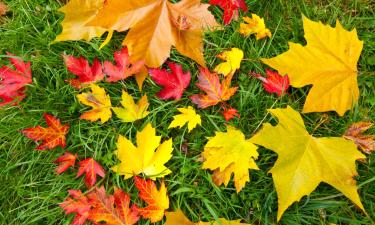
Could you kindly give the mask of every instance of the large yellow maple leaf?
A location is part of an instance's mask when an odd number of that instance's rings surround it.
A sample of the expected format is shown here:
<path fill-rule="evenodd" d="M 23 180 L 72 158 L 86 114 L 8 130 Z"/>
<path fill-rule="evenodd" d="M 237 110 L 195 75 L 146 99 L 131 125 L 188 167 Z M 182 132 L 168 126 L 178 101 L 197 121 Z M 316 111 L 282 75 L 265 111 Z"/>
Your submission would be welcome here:
<path fill-rule="evenodd" d="M 258 157 L 257 147 L 248 140 L 247 140 L 242 132 L 233 127 L 229 126 L 228 125 L 227 132 L 216 132 L 215 137 L 210 137 L 208 142 L 204 147 L 204 152 L 202 153 L 204 161 L 202 168 L 214 170 L 213 180 L 216 185 L 224 184 L 227 187 L 233 172 L 234 176 L 234 181 L 237 192 L 241 190 L 249 180 L 249 168 L 258 170 L 259 169 L 255 163 L 254 159 Z"/>
<path fill-rule="evenodd" d="M 304 29 L 307 45 L 303 46 L 299 44 L 289 43 L 289 51 L 270 59 L 262 59 L 263 62 L 277 70 L 282 74 L 288 74 L 292 86 L 299 88 L 308 85 L 313 85 L 306 99 L 303 111 L 304 113 L 313 112 L 335 111 L 341 116 L 357 102 L 359 97 L 359 91 L 357 81 L 357 63 L 363 47 L 363 42 L 358 39 L 356 29 L 349 31 L 345 30 L 338 21 L 335 28 L 325 25 L 320 22 L 314 22 L 303 16 Z"/>
<path fill-rule="evenodd" d="M 113 167 L 112 170 L 124 176 L 125 180 L 131 177 L 142 173 L 153 179 L 159 177 L 163 177 L 171 172 L 164 164 L 168 162 L 172 156 L 173 147 L 172 146 L 172 139 L 169 139 L 160 144 L 161 140 L 161 136 L 156 136 L 156 131 L 149 122 L 144 129 L 136 134 L 136 138 L 137 146 L 134 146 L 131 141 L 121 135 L 119 136 L 115 153 L 121 162 L 121 163 Z"/>
<path fill-rule="evenodd" d="M 309 194 L 322 182 L 328 183 L 340 191 L 360 208 L 364 211 L 364 209 L 357 192 L 356 181 L 352 178 L 357 175 L 355 160 L 365 158 L 365 156 L 358 151 L 356 146 L 353 142 L 340 137 L 326 137 L 318 138 L 314 137 L 307 132 L 300 114 L 289 106 L 284 109 L 271 109 L 268 111 L 280 121 L 275 127 L 268 123 L 263 125 L 263 127 L 255 136 L 250 139 L 253 143 L 261 145 L 277 153 L 279 157 L 271 171 L 278 197 L 278 221 L 284 212 L 293 202 L 298 201 L 305 195 Z"/>

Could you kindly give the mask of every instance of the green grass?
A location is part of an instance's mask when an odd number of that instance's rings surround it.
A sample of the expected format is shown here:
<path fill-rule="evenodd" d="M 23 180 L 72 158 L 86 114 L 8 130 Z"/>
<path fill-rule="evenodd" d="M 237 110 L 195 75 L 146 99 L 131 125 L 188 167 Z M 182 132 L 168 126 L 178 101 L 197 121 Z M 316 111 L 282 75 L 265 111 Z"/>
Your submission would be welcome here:
<path fill-rule="evenodd" d="M 60 22 L 63 17 L 57 10 L 61 3 L 54 0 L 6 0 L 12 11 L 0 21 L 0 66 L 7 63 L 6 51 L 19 55 L 32 62 L 33 83 L 27 87 L 27 98 L 18 106 L 0 109 L 0 224 L 69 224 L 73 216 L 66 216 L 57 204 L 65 199 L 68 189 L 85 189 L 81 178 L 75 180 L 75 173 L 71 171 L 59 176 L 55 174 L 53 161 L 65 151 L 60 148 L 50 151 L 34 151 L 36 144 L 18 132 L 22 129 L 44 123 L 42 116 L 44 112 L 58 116 L 63 122 L 72 125 L 67 140 L 67 150 L 78 153 L 80 158 L 93 157 L 107 169 L 107 176 L 99 182 L 112 191 L 115 185 L 131 193 L 136 201 L 136 193 L 131 180 L 125 181 L 107 168 L 117 163 L 114 152 L 118 134 L 134 139 L 135 133 L 150 121 L 164 138 L 172 137 L 174 141 L 173 157 L 167 165 L 174 173 L 165 178 L 171 200 L 170 210 L 181 208 L 192 221 L 211 220 L 216 218 L 239 219 L 252 224 L 276 224 L 277 197 L 271 176 L 267 172 L 273 165 L 278 155 L 261 147 L 257 163 L 261 170 L 251 172 L 251 180 L 241 192 L 237 195 L 232 182 L 227 188 L 214 186 L 209 172 L 201 169 L 201 163 L 197 161 L 208 136 L 212 136 L 216 130 L 225 131 L 225 122 L 221 115 L 219 106 L 198 111 L 204 123 L 189 134 L 186 128 L 167 130 L 177 107 L 193 105 L 187 97 L 199 91 L 194 86 L 198 69 L 195 63 L 173 51 L 171 60 L 183 64 L 184 68 L 192 71 L 194 80 L 181 101 L 162 101 L 153 97 L 159 89 L 150 79 L 146 80 L 142 93 L 138 90 L 134 78 L 114 84 L 100 83 L 111 96 L 113 105 L 118 105 L 122 88 L 138 98 L 145 94 L 149 96 L 151 113 L 146 119 L 132 123 L 123 123 L 115 116 L 105 124 L 87 122 L 78 119 L 80 114 L 87 110 L 75 97 L 79 93 L 63 81 L 71 76 L 64 66 L 61 57 L 62 53 L 87 56 L 91 60 L 96 57 L 102 60 L 112 58 L 113 51 L 119 49 L 124 33 L 116 34 L 110 44 L 100 51 L 98 49 L 102 40 L 96 39 L 90 43 L 80 42 L 68 42 L 49 44 L 61 30 Z M 303 115 L 307 128 L 316 136 L 340 136 L 352 122 L 363 120 L 374 122 L 375 118 L 375 58 L 375 4 L 370 0 L 339 1 L 302 0 L 247 0 L 250 10 L 263 17 L 273 34 L 273 38 L 257 41 L 252 37 L 244 39 L 236 31 L 240 25 L 236 21 L 223 30 L 208 34 L 205 38 L 205 55 L 210 69 L 219 62 L 214 56 L 223 50 L 232 47 L 238 47 L 244 50 L 246 60 L 235 77 L 234 85 L 239 86 L 239 92 L 228 102 L 240 112 L 242 118 L 232 120 L 230 124 L 239 128 L 250 138 L 263 122 L 275 122 L 265 110 L 290 105 L 300 111 L 309 88 L 292 89 L 289 95 L 281 98 L 265 93 L 259 81 L 246 75 L 250 71 L 263 71 L 265 66 L 259 62 L 258 58 L 274 56 L 286 50 L 288 41 L 304 43 L 301 15 L 333 25 L 337 19 L 348 29 L 357 28 L 360 39 L 364 41 L 364 48 L 358 66 L 360 72 L 358 78 L 361 95 L 358 105 L 341 118 L 334 113 L 313 113 Z M 346 198 L 332 187 L 322 184 L 312 194 L 291 206 L 285 213 L 280 224 L 371 224 L 375 214 L 375 178 L 374 155 L 368 157 L 367 162 L 358 162 L 358 182 L 360 197 L 369 215 L 364 215 Z M 217 18 L 221 18 L 221 10 L 212 8 Z M 329 119 L 321 124 L 318 129 L 314 129 L 327 114 Z M 143 221 L 138 224 L 150 224 Z"/>

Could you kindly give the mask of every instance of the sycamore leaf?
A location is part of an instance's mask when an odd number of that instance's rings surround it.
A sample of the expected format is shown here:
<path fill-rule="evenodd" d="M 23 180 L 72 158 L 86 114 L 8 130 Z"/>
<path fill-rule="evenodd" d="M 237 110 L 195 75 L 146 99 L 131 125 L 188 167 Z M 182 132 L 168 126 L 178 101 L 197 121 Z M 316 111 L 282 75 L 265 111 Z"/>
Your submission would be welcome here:
<path fill-rule="evenodd" d="M 144 65 L 144 60 L 141 60 L 136 62 L 132 64 L 130 62 L 130 58 L 127 47 L 123 47 L 120 51 L 114 53 L 114 59 L 116 63 L 116 65 L 112 64 L 111 62 L 107 61 L 104 62 L 104 73 L 108 76 L 106 80 L 109 82 L 117 82 L 117 81 L 125 79 L 133 75 L 140 73 L 141 70 Z"/>
<path fill-rule="evenodd" d="M 353 123 L 346 131 L 343 136 L 344 138 L 349 140 L 353 140 L 358 147 L 360 149 L 364 152 L 370 155 L 372 151 L 375 151 L 375 135 L 364 135 L 363 133 L 374 125 L 373 123 L 369 122 L 356 122 L 358 123 Z"/>
<path fill-rule="evenodd" d="M 225 108 L 223 112 L 223 115 L 225 119 L 227 122 L 235 117 L 236 117 L 240 118 L 240 114 L 239 114 L 237 109 L 233 108 Z"/>
<path fill-rule="evenodd" d="M 245 1 L 243 0 L 210 0 L 210 2 L 209 3 L 213 5 L 217 5 L 221 7 L 224 11 L 223 18 L 224 24 L 227 25 L 233 20 L 237 20 L 239 12 L 238 14 L 239 9 L 240 9 L 245 12 L 248 11 L 248 8 Z"/>
<path fill-rule="evenodd" d="M 227 61 L 222 63 L 221 63 L 215 67 L 214 71 L 225 76 L 229 75 L 233 75 L 240 67 L 240 65 L 244 55 L 242 50 L 237 48 L 232 48 L 231 50 L 227 51 L 225 51 L 217 55 L 218 58 Z"/>
<path fill-rule="evenodd" d="M 335 111 L 341 116 L 357 102 L 359 97 L 359 91 L 357 81 L 357 63 L 363 47 L 363 42 L 358 39 L 356 29 L 347 32 L 337 20 L 336 29 L 318 22 L 314 22 L 303 16 L 303 21 L 307 45 L 303 46 L 299 44 L 289 43 L 289 50 L 271 59 L 261 59 L 264 63 L 279 71 L 282 74 L 288 74 L 292 86 L 298 88 L 308 85 L 313 85 L 306 99 L 303 111 L 304 113 L 313 112 Z"/>
<path fill-rule="evenodd" d="M 177 99 L 181 99 L 183 93 L 190 83 L 191 75 L 189 71 L 184 73 L 182 69 L 182 66 L 171 62 L 167 63 L 171 70 L 169 73 L 166 69 L 150 69 L 149 72 L 152 79 L 159 85 L 163 86 L 163 89 L 157 93 L 157 96 L 162 99 L 171 99 L 169 98 Z"/>
<path fill-rule="evenodd" d="M 95 59 L 92 66 L 90 66 L 88 61 L 83 57 L 75 58 L 74 56 L 70 55 L 63 55 L 63 58 L 66 66 L 69 71 L 79 77 L 77 78 L 79 79 L 71 79 L 65 80 L 74 87 L 78 89 L 85 87 L 87 84 L 94 83 L 98 81 L 103 80 L 104 76 L 102 69 L 101 62 L 97 59 Z"/>
<path fill-rule="evenodd" d="M 198 124 L 201 125 L 201 119 L 200 115 L 196 113 L 193 107 L 189 106 L 186 108 L 178 108 L 177 110 L 182 113 L 173 117 L 173 120 L 171 124 L 169 125 L 168 129 L 178 127 L 182 128 L 180 127 L 184 126 L 187 122 L 188 126 L 188 130 L 189 132 L 197 126 Z"/>
<path fill-rule="evenodd" d="M 87 187 L 91 187 L 95 184 L 97 179 L 97 175 L 101 176 L 99 177 L 103 177 L 105 176 L 105 172 L 102 166 L 98 163 L 92 158 L 88 158 L 77 163 L 80 165 L 76 178 L 80 177 L 84 172 L 85 174 L 85 179 L 84 181 Z"/>
<path fill-rule="evenodd" d="M 74 166 L 77 158 L 77 154 L 73 154 L 67 151 L 53 162 L 59 164 L 57 168 L 56 169 L 56 173 L 59 174 L 63 173 L 64 172 L 70 167 Z"/>
<path fill-rule="evenodd" d="M 61 34 L 56 37 L 55 42 L 59 41 L 76 40 L 84 40 L 89 41 L 93 38 L 102 36 L 107 30 L 101 27 L 89 26 L 86 25 L 89 21 L 95 17 L 99 9 L 103 7 L 105 0 L 70 0 L 66 5 L 59 9 L 59 11 L 65 14 L 64 19 L 61 24 L 63 29 Z"/>
<path fill-rule="evenodd" d="M 262 82 L 264 89 L 269 93 L 275 93 L 279 96 L 281 96 L 286 93 L 290 83 L 288 75 L 281 76 L 277 71 L 273 71 L 268 69 L 266 69 L 266 77 L 262 76 L 261 74 L 251 73 L 251 75 L 258 79 Z"/>
<path fill-rule="evenodd" d="M 135 178 L 135 185 L 139 191 L 139 197 L 147 203 L 147 206 L 143 208 L 137 208 L 137 212 L 144 218 L 150 219 L 150 222 L 153 223 L 163 220 L 165 210 L 169 209 L 169 199 L 167 195 L 167 190 L 165 186 L 164 181 L 162 182 L 159 191 L 156 185 L 153 181 L 149 179 L 145 180 L 140 178 L 136 176 Z"/>
<path fill-rule="evenodd" d="M 252 18 L 247 17 L 243 17 L 243 20 L 246 22 L 240 24 L 240 28 L 239 32 L 244 36 L 248 36 L 252 34 L 255 34 L 256 36 L 256 40 L 258 40 L 262 39 L 266 37 L 271 37 L 272 35 L 269 29 L 267 29 L 265 24 L 264 19 L 255 14 L 252 14 Z"/>
<path fill-rule="evenodd" d="M 92 93 L 86 93 L 78 94 L 77 97 L 80 102 L 85 105 L 90 106 L 94 109 L 87 112 L 86 112 L 80 116 L 80 119 L 83 119 L 91 121 L 96 121 L 100 119 L 102 123 L 104 123 L 110 119 L 112 115 L 111 108 L 111 103 L 110 98 L 106 93 L 104 89 L 94 84 L 90 85 Z"/>
<path fill-rule="evenodd" d="M 196 94 L 190 97 L 193 103 L 197 104 L 199 108 L 206 108 L 228 100 L 230 99 L 233 94 L 237 91 L 237 87 L 230 88 L 231 78 L 232 80 L 232 75 L 227 76 L 221 83 L 217 74 L 216 73 L 212 73 L 206 68 L 200 68 L 200 72 L 198 76 L 199 83 L 195 83 L 197 87 L 206 93 L 206 95 L 202 94 Z"/>
<path fill-rule="evenodd" d="M 253 169 L 257 170 L 259 169 L 255 162 L 258 157 L 257 147 L 248 140 L 247 140 L 242 132 L 231 126 L 227 126 L 227 132 L 216 132 L 214 137 L 208 138 L 208 142 L 204 147 L 204 151 L 202 155 L 205 160 L 202 167 L 204 169 L 209 169 L 214 171 L 213 178 L 214 183 L 219 186 L 219 185 L 223 184 L 227 187 L 233 172 L 236 191 L 238 192 L 245 186 L 246 182 L 250 181 L 248 169 Z"/>
<path fill-rule="evenodd" d="M 65 137 L 69 130 L 70 125 L 62 125 L 59 119 L 53 116 L 48 114 L 43 114 L 48 127 L 44 127 L 38 126 L 34 128 L 28 128 L 21 131 L 25 136 L 35 141 L 43 141 L 35 150 L 43 150 L 52 149 L 58 146 L 65 148 L 66 144 L 66 137 Z"/>
<path fill-rule="evenodd" d="M 240 220 L 237 220 L 231 221 L 221 218 L 217 219 L 220 221 L 218 222 L 214 221 L 208 222 L 200 222 L 194 223 L 189 220 L 179 208 L 177 211 L 173 212 L 166 212 L 166 223 L 163 225 L 250 225 L 248 224 L 240 223 Z"/>
<path fill-rule="evenodd" d="M 309 195 L 318 186 L 321 181 L 329 184 L 340 191 L 360 208 L 364 211 L 364 209 L 357 192 L 356 181 L 353 177 L 357 175 L 355 160 L 365 158 L 365 156 L 358 151 L 354 143 L 341 137 L 326 137 L 318 138 L 314 137 L 307 132 L 300 114 L 289 106 L 285 109 L 269 109 L 268 111 L 280 121 L 275 127 L 268 123 L 263 125 L 263 127 L 251 140 L 253 143 L 261 145 L 277 153 L 279 157 L 271 171 L 278 197 L 278 214 L 277 219 L 279 220 L 284 212 L 293 202 L 298 201 L 305 195 Z"/>
<path fill-rule="evenodd" d="M 117 144 L 117 149 L 115 152 L 121 163 L 113 167 L 112 170 L 122 175 L 127 179 L 142 173 L 154 179 L 158 177 L 163 177 L 172 172 L 163 165 L 171 159 L 173 150 L 172 143 L 172 139 L 169 139 L 160 144 L 161 136 L 156 136 L 156 131 L 149 122 L 144 129 L 136 134 L 137 147 L 133 145 L 131 141 L 120 135 Z"/>
<path fill-rule="evenodd" d="M 25 96 L 25 86 L 32 83 L 31 65 L 30 61 L 26 63 L 20 59 L 16 58 L 12 53 L 6 53 L 9 57 L 9 61 L 11 62 L 15 69 L 10 68 L 12 67 L 4 66 L 0 67 L 0 107 L 6 105 L 10 104 L 17 105 Z"/>
<path fill-rule="evenodd" d="M 147 98 L 147 95 L 145 95 L 141 98 L 137 104 L 136 105 L 131 95 L 130 96 L 127 92 L 123 91 L 122 94 L 122 98 L 121 105 L 125 108 L 115 107 L 112 108 L 116 115 L 125 122 L 133 122 L 137 120 L 141 119 L 147 116 L 149 113 L 147 109 L 149 105 Z"/>
<path fill-rule="evenodd" d="M 88 194 L 89 203 L 92 208 L 89 215 L 88 219 L 92 221 L 96 224 L 102 224 L 103 221 L 107 225 L 133 225 L 137 223 L 139 219 L 139 217 L 135 206 L 130 207 L 130 196 L 124 193 L 121 189 L 115 188 L 114 195 L 107 195 L 103 186 L 100 188 L 96 188 Z"/>
<path fill-rule="evenodd" d="M 116 30 L 120 32 L 130 29 L 123 43 L 123 45 L 128 47 L 132 62 L 140 60 L 144 60 L 148 67 L 156 68 L 161 66 L 169 56 L 171 47 L 175 46 L 180 53 L 191 58 L 203 66 L 205 63 L 203 56 L 203 43 L 202 38 L 204 29 L 219 26 L 215 20 L 214 16 L 208 11 L 209 4 L 203 4 L 198 0 L 183 0 L 176 3 L 172 3 L 168 0 L 150 0 L 134 1 L 112 0 L 106 2 L 94 19 L 92 19 L 86 26 L 91 26 L 102 27 L 108 30 Z"/>
<path fill-rule="evenodd" d="M 58 205 L 64 210 L 66 214 L 76 213 L 76 214 L 72 223 L 72 225 L 83 225 L 86 221 L 88 219 L 89 213 L 91 207 L 86 196 L 80 191 L 82 190 L 68 190 L 69 194 L 72 197 L 69 197 L 63 202 Z"/>

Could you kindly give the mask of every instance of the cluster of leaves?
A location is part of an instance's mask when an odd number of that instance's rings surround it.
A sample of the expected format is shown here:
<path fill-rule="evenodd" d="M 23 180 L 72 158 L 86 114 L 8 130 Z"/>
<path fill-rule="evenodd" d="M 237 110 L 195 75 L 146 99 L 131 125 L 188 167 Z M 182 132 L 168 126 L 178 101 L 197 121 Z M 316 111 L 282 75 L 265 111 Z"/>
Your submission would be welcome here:
<path fill-rule="evenodd" d="M 62 32 L 55 41 L 90 39 L 109 33 L 102 46 L 110 41 L 113 31 L 129 31 L 123 43 L 124 47 L 113 55 L 115 63 L 95 59 L 91 65 L 85 58 L 63 55 L 64 62 L 68 70 L 78 77 L 65 80 L 77 89 L 91 88 L 91 92 L 84 92 L 77 95 L 78 101 L 93 108 L 79 117 L 94 122 L 100 120 L 103 124 L 112 117 L 112 109 L 123 122 L 133 122 L 144 118 L 149 114 L 147 94 L 136 103 L 131 95 L 123 90 L 121 107 L 113 107 L 109 95 L 96 83 L 101 81 L 116 82 L 135 75 L 140 88 L 147 72 L 153 81 L 163 88 L 156 96 L 163 100 L 180 99 L 192 80 L 190 71 L 184 71 L 181 65 L 173 62 L 166 63 L 170 70 L 158 68 L 168 59 L 172 45 L 182 54 L 196 61 L 200 65 L 197 86 L 203 93 L 188 96 L 199 109 L 221 104 L 224 117 L 227 121 L 240 114 L 226 102 L 236 93 L 237 87 L 230 86 L 234 76 L 240 68 L 244 55 L 242 49 L 232 48 L 217 55 L 222 62 L 215 67 L 213 72 L 206 68 L 203 53 L 203 31 L 221 28 L 208 9 L 209 4 L 201 4 L 199 0 L 182 0 L 176 3 L 164 0 L 125 1 L 121 0 L 70 0 L 61 10 L 65 15 Z M 202 169 L 213 170 L 212 177 L 215 184 L 227 186 L 232 177 L 238 194 L 250 180 L 249 169 L 259 170 L 256 161 L 259 155 L 256 146 L 262 146 L 278 154 L 278 158 L 271 171 L 278 197 L 278 221 L 291 204 L 314 191 L 321 182 L 329 184 L 340 191 L 361 209 L 365 211 L 358 194 L 354 177 L 357 173 L 354 161 L 365 158 L 358 148 L 367 153 L 374 151 L 375 147 L 374 135 L 362 135 L 373 123 L 362 122 L 353 124 L 342 137 L 314 137 L 307 132 L 300 113 L 288 107 L 268 110 L 278 121 L 278 125 L 265 124 L 253 137 L 246 139 L 244 133 L 235 127 L 227 126 L 227 132 L 216 132 L 214 137 L 209 137 L 202 153 Z M 180 210 L 164 213 L 170 206 L 166 187 L 163 180 L 158 190 L 155 180 L 173 172 L 165 165 L 173 156 L 172 138 L 162 142 L 162 137 L 156 135 L 156 129 L 149 123 L 136 134 L 136 144 L 119 134 L 115 154 L 120 162 L 110 169 L 126 179 L 133 178 L 140 198 L 146 203 L 146 207 L 131 206 L 129 195 L 114 187 L 114 195 L 107 195 L 104 187 L 96 187 L 97 176 L 104 177 L 106 172 L 92 157 L 79 161 L 78 177 L 85 175 L 84 181 L 88 189 L 85 194 L 80 190 L 69 190 L 69 197 L 60 205 L 67 214 L 75 213 L 73 224 L 83 224 L 88 220 L 96 224 L 136 224 L 140 218 L 149 219 L 151 223 L 161 221 L 166 214 L 166 224 L 205 225 L 212 222 L 190 222 Z M 261 60 L 277 71 L 266 69 L 266 76 L 250 71 L 251 76 L 261 81 L 265 90 L 280 97 L 286 93 L 290 85 L 296 88 L 312 85 L 303 109 L 303 113 L 335 111 L 341 116 L 358 101 L 359 93 L 357 82 L 357 63 L 363 44 L 358 38 L 355 30 L 347 32 L 338 21 L 335 28 L 303 18 L 307 46 L 291 43 L 289 51 L 270 59 Z M 25 97 L 25 86 L 32 83 L 31 65 L 8 53 L 13 68 L 6 66 L 0 67 L 0 105 L 17 104 Z M 36 150 L 45 150 L 60 147 L 65 148 L 69 125 L 62 125 L 59 119 L 49 114 L 43 114 L 48 127 L 39 126 L 22 130 L 22 134 L 35 141 L 42 141 Z M 270 30 L 266 28 L 264 19 L 253 13 L 251 18 L 245 16 L 238 32 L 246 36 L 254 34 L 257 40 L 271 36 Z M 178 108 L 179 114 L 174 116 L 169 128 L 187 126 L 189 132 L 201 123 L 201 118 L 191 105 L 185 108 Z M 244 0 L 210 0 L 211 5 L 217 5 L 224 9 L 223 22 L 227 24 L 237 19 L 239 10 L 248 11 Z M 66 152 L 55 161 L 58 165 L 56 169 L 58 175 L 75 166 L 78 155 Z M 220 219 L 213 224 L 242 224 L 238 221 Z M 140 174 L 153 179 L 141 179 Z"/>

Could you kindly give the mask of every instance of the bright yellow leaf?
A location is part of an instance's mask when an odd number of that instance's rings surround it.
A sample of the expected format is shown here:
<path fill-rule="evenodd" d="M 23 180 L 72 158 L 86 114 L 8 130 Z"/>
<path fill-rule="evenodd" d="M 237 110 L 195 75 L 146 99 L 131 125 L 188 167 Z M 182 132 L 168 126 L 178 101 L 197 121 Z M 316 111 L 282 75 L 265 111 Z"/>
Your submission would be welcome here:
<path fill-rule="evenodd" d="M 222 63 L 221 63 L 215 67 L 214 71 L 225 76 L 231 74 L 233 75 L 240 67 L 240 65 L 244 55 L 242 50 L 237 48 L 232 48 L 232 49 L 228 51 L 224 51 L 216 56 L 221 59 L 227 61 Z"/>
<path fill-rule="evenodd" d="M 262 39 L 266 37 L 271 37 L 272 35 L 269 29 L 267 29 L 265 24 L 264 19 L 255 14 L 252 14 L 252 18 L 247 17 L 243 17 L 243 20 L 246 22 L 240 24 L 240 29 L 239 31 L 242 35 L 247 36 L 252 35 L 250 34 L 255 34 L 257 40 Z"/>
<path fill-rule="evenodd" d="M 94 26 L 86 26 L 87 23 L 95 17 L 99 10 L 103 6 L 104 0 L 70 0 L 66 5 L 59 9 L 59 11 L 65 14 L 64 19 L 61 24 L 63 29 L 62 33 L 56 37 L 55 41 L 78 40 L 84 40 L 89 41 L 93 38 L 103 36 L 101 35 L 108 30 L 103 28 Z"/>
<path fill-rule="evenodd" d="M 204 169 L 214 170 L 213 179 L 216 185 L 224 184 L 226 187 L 229 182 L 233 172 L 234 175 L 234 181 L 237 192 L 238 192 L 245 186 L 246 182 L 250 181 L 248 168 L 257 170 L 259 169 L 255 163 L 254 159 L 258 157 L 257 147 L 248 140 L 246 140 L 244 134 L 239 130 L 233 127 L 229 126 L 227 128 L 227 132 L 216 132 L 214 137 L 210 137 L 208 142 L 204 147 L 203 157 L 205 160 L 202 167 Z"/>
<path fill-rule="evenodd" d="M 303 21 L 307 45 L 303 46 L 299 44 L 289 43 L 289 51 L 270 59 L 261 59 L 264 63 L 279 71 L 280 74 L 288 74 L 292 86 L 299 88 L 308 85 L 313 85 L 307 97 L 303 110 L 304 113 L 313 112 L 335 111 L 341 116 L 357 102 L 359 97 L 359 91 L 357 81 L 357 63 L 363 47 L 363 42 L 358 39 L 356 29 L 349 32 L 345 30 L 339 22 L 336 23 L 336 29 L 318 22 L 314 22 L 303 16 Z"/>
<path fill-rule="evenodd" d="M 352 178 L 357 175 L 355 160 L 365 158 L 365 156 L 358 151 L 356 146 L 353 142 L 340 137 L 326 137 L 318 138 L 314 137 L 307 132 L 302 119 L 299 113 L 288 106 L 286 109 L 271 109 L 268 111 L 280 121 L 275 127 L 268 123 L 263 125 L 263 127 L 254 137 L 250 139 L 253 143 L 261 145 L 277 153 L 278 158 L 274 166 L 270 171 L 272 174 L 278 196 L 278 214 L 277 219 L 279 220 L 284 212 L 293 202 L 298 201 L 305 195 L 310 194 L 322 182 L 327 183 L 334 187 L 355 203 L 359 208 L 364 209 L 357 192 L 356 181 Z"/>
<path fill-rule="evenodd" d="M 102 123 L 104 123 L 110 119 L 112 115 L 111 108 L 111 103 L 110 98 L 106 93 L 104 89 L 94 84 L 91 84 L 90 87 L 91 87 L 91 91 L 90 93 L 86 93 L 78 94 L 77 97 L 80 102 L 85 105 L 90 106 L 94 109 L 87 112 L 86 112 L 80 116 L 80 119 L 83 119 L 91 121 L 96 121 L 100 119 Z"/>
<path fill-rule="evenodd" d="M 147 98 L 147 95 L 145 95 L 139 100 L 137 104 L 136 105 L 132 97 L 127 92 L 123 91 L 122 94 L 122 99 L 121 104 L 123 108 L 118 107 L 114 107 L 112 108 L 116 115 L 125 122 L 133 122 L 137 120 L 141 119 L 147 116 L 149 113 L 147 109 L 149 105 Z"/>
<path fill-rule="evenodd" d="M 170 174 L 171 172 L 164 164 L 168 162 L 172 156 L 172 139 L 169 139 L 160 144 L 161 140 L 161 136 L 156 136 L 156 131 L 149 122 L 143 130 L 137 133 L 136 138 L 137 146 L 134 146 L 130 140 L 120 135 L 118 139 L 116 154 L 121 163 L 113 167 L 112 170 L 124 176 L 125 179 L 131 178 L 132 176 L 141 174 L 142 173 L 153 179 Z"/>
<path fill-rule="evenodd" d="M 215 221 L 207 222 L 200 222 L 194 223 L 189 220 L 179 208 L 177 211 L 173 212 L 167 212 L 165 213 L 166 217 L 166 221 L 164 225 L 249 225 L 251 224 L 240 223 L 240 220 L 235 220 L 231 221 L 221 218 L 219 218 L 220 223 Z"/>
<path fill-rule="evenodd" d="M 188 126 L 188 130 L 189 132 L 197 126 L 198 124 L 201 125 L 201 118 L 199 114 L 197 114 L 193 107 L 189 106 L 186 108 L 178 108 L 177 110 L 182 113 L 173 117 L 173 120 L 171 124 L 170 124 L 168 128 L 183 127 L 187 122 Z"/>

